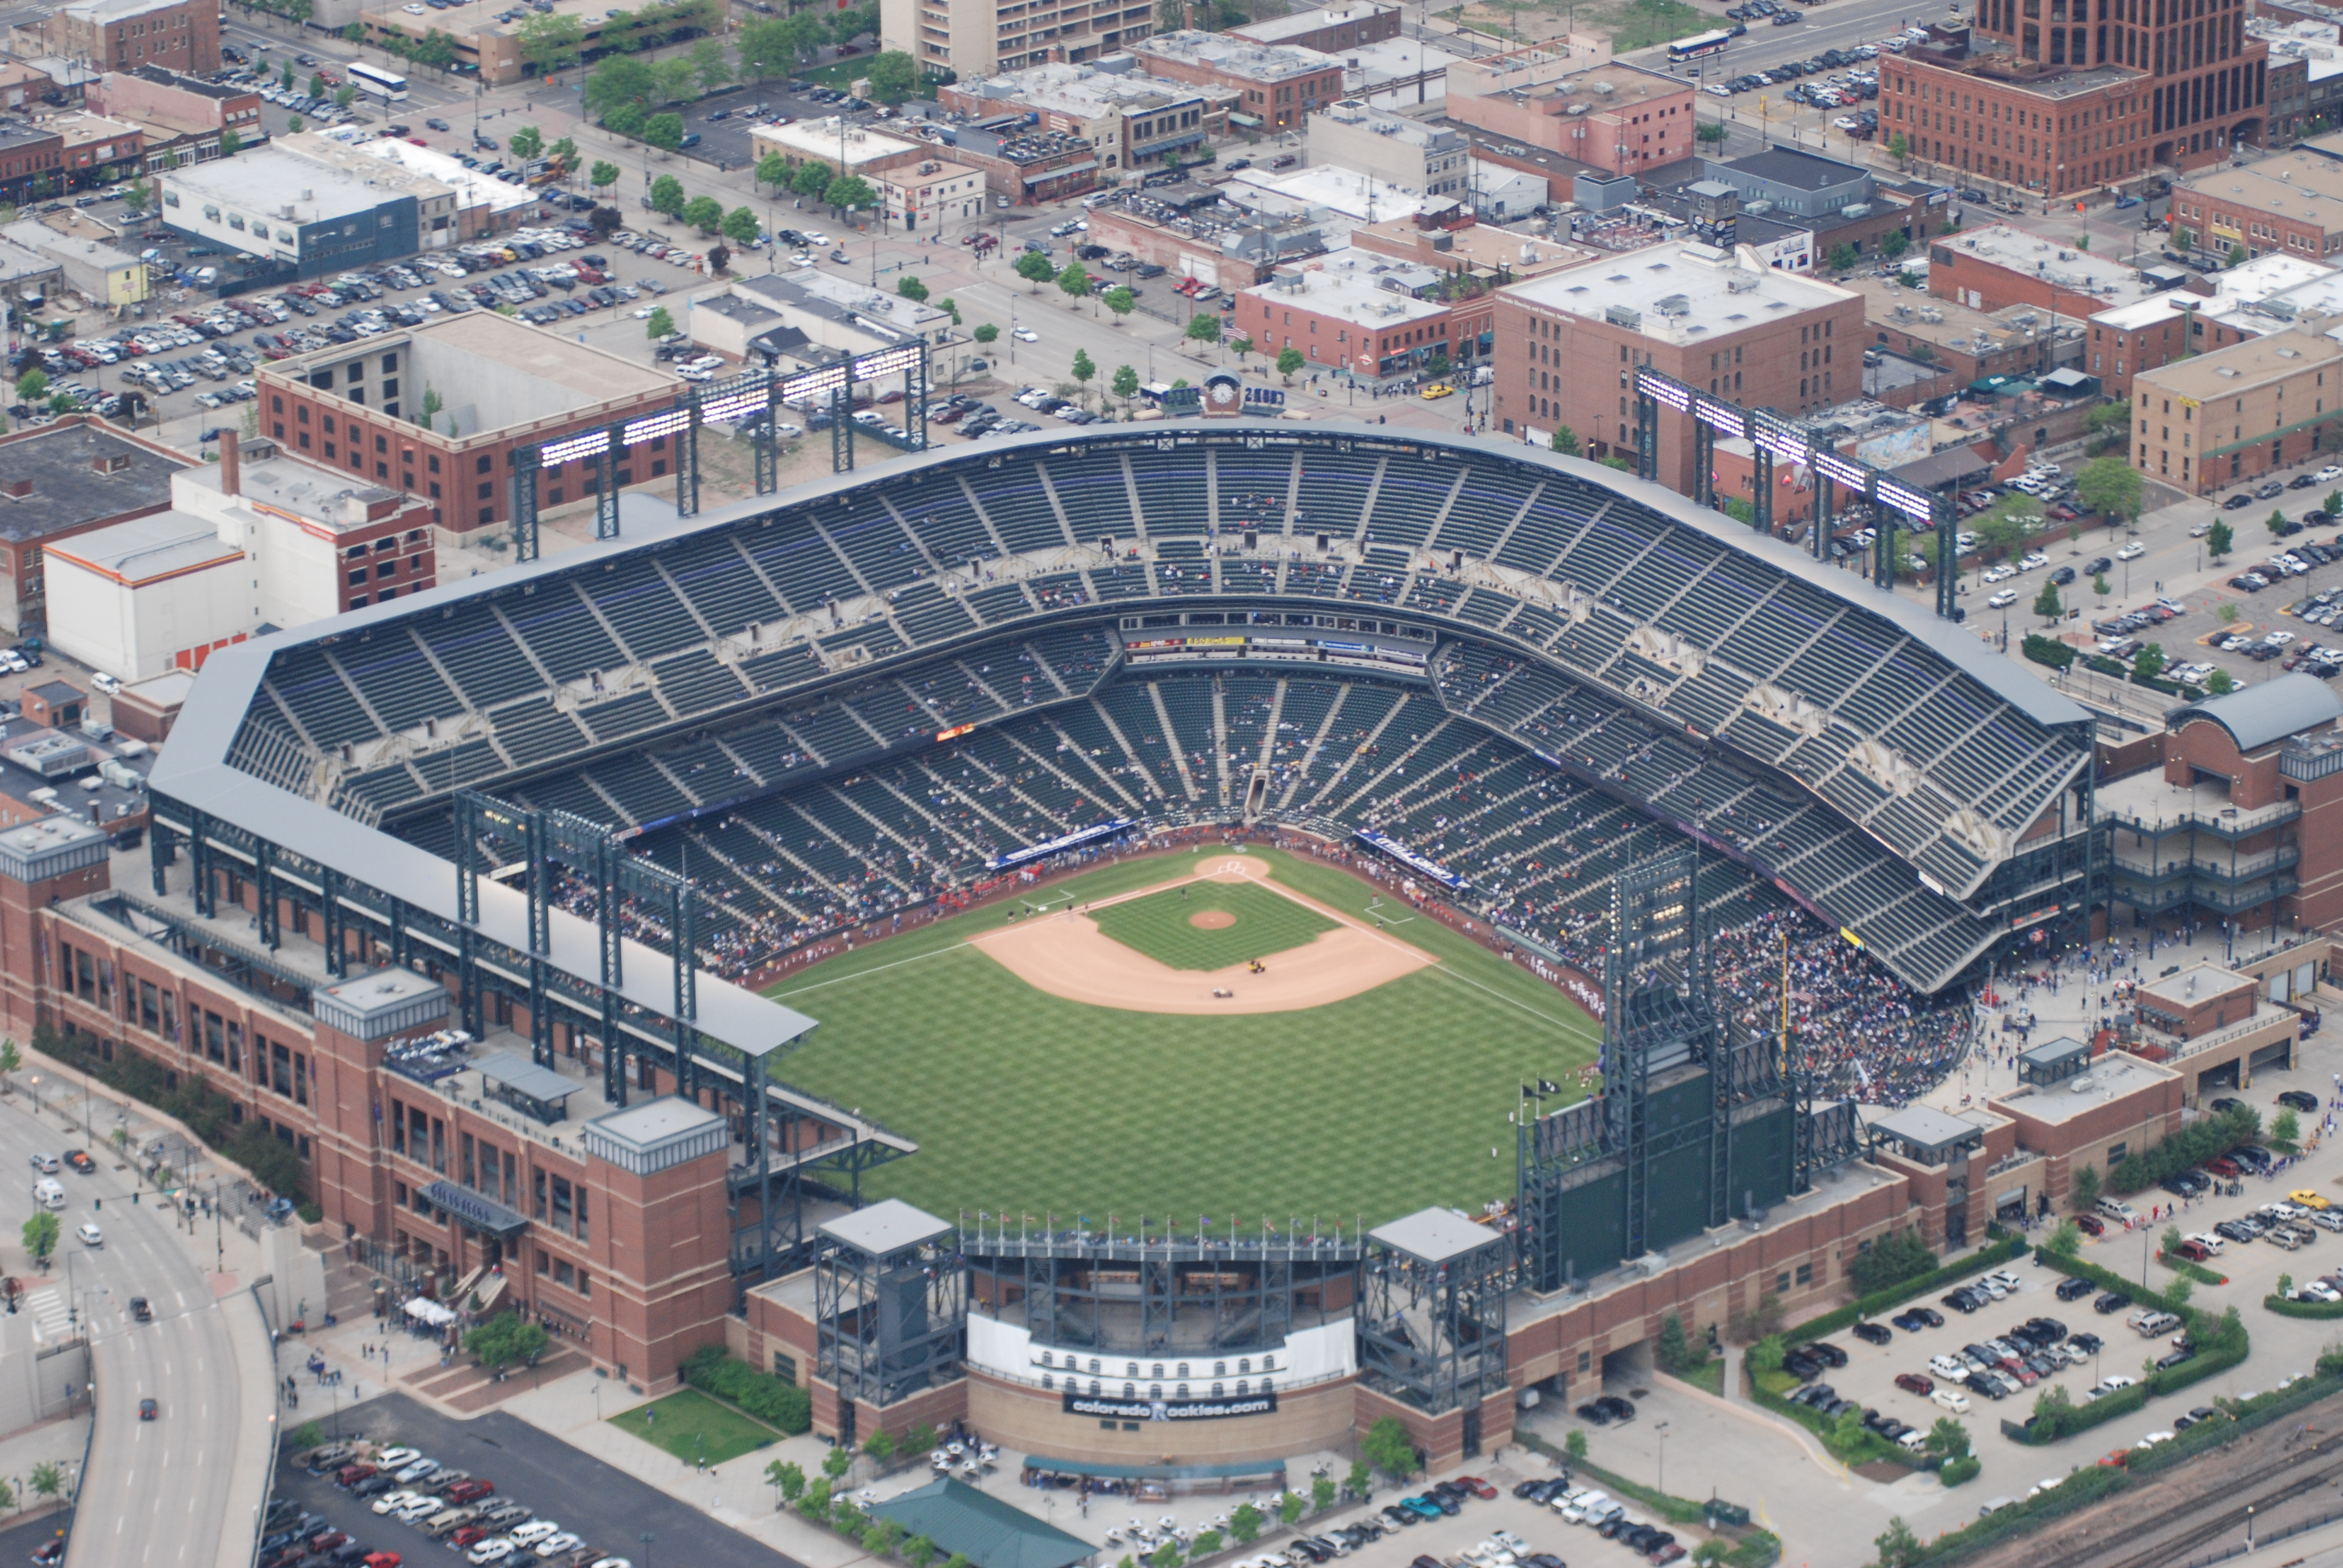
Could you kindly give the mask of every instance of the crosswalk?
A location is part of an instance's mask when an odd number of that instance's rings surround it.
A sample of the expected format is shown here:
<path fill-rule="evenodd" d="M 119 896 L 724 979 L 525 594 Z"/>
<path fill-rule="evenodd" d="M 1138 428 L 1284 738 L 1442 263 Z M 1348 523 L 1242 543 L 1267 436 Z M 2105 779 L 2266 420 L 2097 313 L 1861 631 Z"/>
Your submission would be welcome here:
<path fill-rule="evenodd" d="M 69 1314 L 62 1292 L 54 1288 L 26 1291 L 22 1309 L 34 1319 L 36 1337 L 44 1340 L 65 1338 L 70 1331 Z"/>

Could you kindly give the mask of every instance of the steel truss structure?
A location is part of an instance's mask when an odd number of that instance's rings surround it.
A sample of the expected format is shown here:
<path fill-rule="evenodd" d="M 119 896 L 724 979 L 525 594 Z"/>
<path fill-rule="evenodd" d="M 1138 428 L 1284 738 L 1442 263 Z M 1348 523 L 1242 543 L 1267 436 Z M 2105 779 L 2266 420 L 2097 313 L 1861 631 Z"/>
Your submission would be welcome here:
<path fill-rule="evenodd" d="M 1694 420 L 1695 504 L 1715 508 L 1713 456 L 1715 436 L 1750 440 L 1756 448 L 1753 532 L 1773 535 L 1774 463 L 1808 466 L 1815 483 L 1815 502 L 1809 546 L 1815 559 L 1827 559 L 1835 491 L 1845 490 L 1847 499 L 1901 515 L 1921 528 L 1933 530 L 1936 542 L 1936 613 L 1946 620 L 1961 619 L 1956 602 L 1958 568 L 1954 512 L 1948 498 L 1913 489 L 1871 466 L 1815 445 L 1801 427 L 1767 411 L 1747 409 L 1644 366 L 1634 369 L 1635 440 L 1638 477 L 1657 482 L 1658 410 L 1664 406 Z M 1875 586 L 1892 589 L 1895 570 L 1893 527 L 1875 529 L 1870 576 Z"/>
<path fill-rule="evenodd" d="M 827 399 L 830 417 L 833 473 L 853 469 L 853 390 L 858 386 L 900 374 L 906 380 L 906 428 L 910 451 L 927 448 L 930 384 L 927 343 L 920 339 L 785 376 L 765 368 L 751 369 L 721 383 L 688 387 L 670 408 L 514 450 L 511 499 L 516 560 L 539 558 L 539 487 L 543 469 L 588 458 L 595 463 L 596 539 L 618 538 L 619 465 L 629 448 L 670 436 L 675 438 L 676 507 L 680 517 L 697 516 L 699 507 L 699 436 L 702 425 L 757 416 L 754 467 L 755 493 L 765 496 L 778 490 L 778 422 L 782 407 Z"/>

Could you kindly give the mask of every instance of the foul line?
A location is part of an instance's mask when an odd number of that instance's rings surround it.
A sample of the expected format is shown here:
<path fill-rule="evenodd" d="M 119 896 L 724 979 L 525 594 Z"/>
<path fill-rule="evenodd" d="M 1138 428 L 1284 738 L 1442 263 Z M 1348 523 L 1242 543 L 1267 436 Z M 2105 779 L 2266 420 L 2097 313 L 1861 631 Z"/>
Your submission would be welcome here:
<path fill-rule="evenodd" d="M 847 983 L 898 967 L 901 967 L 975 945 L 973 941 L 965 940 L 947 947 L 847 975 L 840 976 L 829 980 L 816 982 L 786 991 L 768 993 L 768 1000 L 780 1000 L 834 985 Z"/>

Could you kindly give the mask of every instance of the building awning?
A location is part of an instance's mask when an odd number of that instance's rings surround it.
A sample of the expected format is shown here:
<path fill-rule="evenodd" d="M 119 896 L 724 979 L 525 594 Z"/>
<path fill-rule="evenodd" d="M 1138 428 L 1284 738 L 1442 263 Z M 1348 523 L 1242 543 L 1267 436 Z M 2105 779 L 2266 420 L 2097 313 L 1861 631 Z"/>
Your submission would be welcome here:
<path fill-rule="evenodd" d="M 508 1241 L 518 1235 L 528 1226 L 527 1217 L 469 1189 L 444 1180 L 432 1182 L 421 1191 L 422 1198 L 476 1230 Z"/>
<path fill-rule="evenodd" d="M 1095 159 L 1076 162 L 1037 173 L 1028 174 L 1023 176 L 1023 184 L 1030 186 L 1069 176 L 1096 169 L 1099 166 Z"/>
<path fill-rule="evenodd" d="M 1232 111 L 1228 116 L 1229 124 L 1248 129 L 1255 129 L 1261 127 L 1263 123 L 1260 118 Z"/>
<path fill-rule="evenodd" d="M 944 1553 L 963 1555 L 975 1568 L 1067 1568 L 1093 1555 L 1098 1548 L 970 1485 L 947 1477 L 872 1506 L 873 1516 L 896 1523 L 910 1536 L 925 1536 Z"/>
<path fill-rule="evenodd" d="M 476 1062 L 488 1095 L 549 1124 L 562 1121 L 566 1115 L 566 1099 L 584 1086 L 514 1052 L 495 1052 Z"/>

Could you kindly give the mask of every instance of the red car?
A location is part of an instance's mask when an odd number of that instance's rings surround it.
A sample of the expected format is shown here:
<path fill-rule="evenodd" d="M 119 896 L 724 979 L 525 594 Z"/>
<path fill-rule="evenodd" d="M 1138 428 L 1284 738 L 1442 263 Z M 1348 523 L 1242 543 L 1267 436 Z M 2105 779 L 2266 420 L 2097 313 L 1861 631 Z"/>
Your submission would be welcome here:
<path fill-rule="evenodd" d="M 1907 1372 L 1897 1375 L 1894 1380 L 1896 1387 L 1925 1397 L 1935 1392 L 1933 1380 L 1919 1374 Z"/>
<path fill-rule="evenodd" d="M 347 1543 L 351 1538 L 346 1533 L 337 1530 L 329 1530 L 311 1539 L 307 1544 L 307 1549 L 312 1554 L 329 1552 Z"/>
<path fill-rule="evenodd" d="M 398 1553 L 390 1552 L 377 1552 L 367 1555 L 361 1561 L 364 1568 L 400 1568 L 402 1559 Z"/>
<path fill-rule="evenodd" d="M 447 1539 L 447 1543 L 452 1550 L 467 1551 L 479 1541 L 487 1538 L 488 1532 L 485 1527 L 475 1525 L 467 1525 L 453 1533 Z"/>
<path fill-rule="evenodd" d="M 2073 1221 L 2084 1233 L 2096 1237 L 2105 1235 L 2105 1224 L 2098 1217 L 2089 1214 L 2078 1214 L 2073 1217 Z"/>
<path fill-rule="evenodd" d="M 355 1463 L 344 1467 L 336 1473 L 334 1480 L 336 1485 L 347 1489 L 372 1477 L 377 1473 L 376 1467 L 363 1463 Z"/>
<path fill-rule="evenodd" d="M 1481 1477 L 1463 1475 L 1456 1478 L 1458 1483 L 1471 1491 L 1475 1496 L 1483 1500 L 1493 1500 L 1499 1495 L 1495 1487 Z"/>
<path fill-rule="evenodd" d="M 481 1479 L 467 1479 L 445 1489 L 443 1495 L 450 1505 L 461 1505 L 469 1503 L 492 1493 L 495 1489 L 491 1482 Z"/>
<path fill-rule="evenodd" d="M 2208 1173 L 2228 1179 L 2235 1179 L 2240 1175 L 2241 1168 L 2226 1154 L 2206 1161 L 2203 1168 Z"/>

